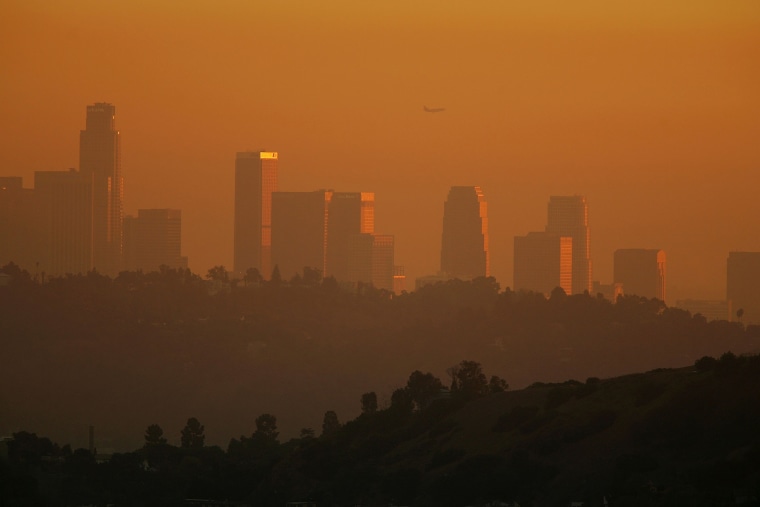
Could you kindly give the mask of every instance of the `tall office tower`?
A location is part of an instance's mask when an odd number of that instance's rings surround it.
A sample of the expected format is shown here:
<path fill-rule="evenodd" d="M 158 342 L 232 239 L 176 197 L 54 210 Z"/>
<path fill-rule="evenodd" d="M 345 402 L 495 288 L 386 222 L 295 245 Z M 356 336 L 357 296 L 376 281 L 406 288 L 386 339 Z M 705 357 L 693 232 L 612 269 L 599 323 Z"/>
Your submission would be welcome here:
<path fill-rule="evenodd" d="M 272 192 L 271 248 L 272 256 L 272 266 L 277 265 L 283 279 L 287 280 L 302 272 L 305 267 L 317 269 L 324 274 L 325 270 L 327 241 L 328 208 L 332 195 L 331 191 L 322 190 L 311 192 Z"/>
<path fill-rule="evenodd" d="M 450 190 L 444 206 L 441 257 L 441 272 L 451 277 L 465 279 L 470 279 L 482 276 L 490 276 L 487 208 L 487 203 L 479 186 L 454 186 Z"/>
<path fill-rule="evenodd" d="M 36 266 L 41 252 L 38 216 L 34 190 L 23 187 L 23 181 L 21 177 L 0 177 L 0 267 L 12 262 L 33 275 L 36 273 Z"/>
<path fill-rule="evenodd" d="M 35 195 L 40 211 L 40 219 L 43 247 L 39 262 L 40 273 L 45 273 L 49 276 L 60 276 L 68 274 L 83 274 L 93 269 L 94 255 L 93 242 L 94 238 L 93 223 L 93 192 L 95 175 L 72 170 L 68 171 L 50 171 L 34 172 Z"/>
<path fill-rule="evenodd" d="M 141 270 L 147 272 L 159 271 L 162 265 L 174 269 L 187 269 L 187 258 L 181 255 L 181 211 L 174 209 L 139 209 L 137 217 L 127 215 L 124 219 L 124 269 L 131 271 Z"/>
<path fill-rule="evenodd" d="M 375 288 L 386 290 L 390 292 L 394 292 L 394 277 L 395 273 L 394 266 L 394 259 L 395 239 L 393 235 L 373 235 L 372 256 L 372 275 L 371 282 Z"/>
<path fill-rule="evenodd" d="M 271 254 L 271 231 L 272 193 L 277 191 L 278 165 L 278 153 L 262 151 L 237 152 L 235 167 L 235 187 L 234 248 L 233 271 L 241 279 L 249 268 L 256 268 L 264 278 L 268 278 L 272 273 Z"/>
<path fill-rule="evenodd" d="M 666 292 L 666 255 L 663 250 L 651 249 L 619 249 L 614 252 L 614 283 L 621 283 L 623 294 L 634 295 L 651 299 L 655 298 L 665 302 Z"/>
<path fill-rule="evenodd" d="M 393 287 L 393 291 L 396 295 L 400 295 L 402 293 L 406 290 L 406 279 L 404 266 L 400 265 L 394 266 Z"/>
<path fill-rule="evenodd" d="M 729 310 L 732 320 L 740 320 L 746 324 L 760 324 L 760 252 L 729 252 L 727 263 L 727 299 L 729 303 Z M 737 312 L 741 314 L 740 318 Z"/>
<path fill-rule="evenodd" d="M 541 293 L 548 297 L 555 288 L 560 287 L 569 295 L 572 289 L 573 239 L 568 236 L 559 236 L 555 234 L 544 232 L 531 232 L 524 236 L 518 236 L 514 238 L 514 291 L 525 290 Z"/>
<path fill-rule="evenodd" d="M 92 201 L 93 208 L 92 215 L 93 231 L 92 235 L 93 263 L 95 268 L 102 273 L 112 276 L 116 276 L 121 268 L 123 196 L 123 181 L 121 170 L 119 133 L 115 128 L 115 106 L 108 103 L 98 103 L 87 106 L 86 129 L 80 132 L 80 171 L 85 176 L 93 178 Z"/>
<path fill-rule="evenodd" d="M 545 231 L 561 236 L 568 236 L 573 238 L 573 247 L 572 294 L 581 294 L 587 291 L 591 293 L 593 288 L 592 277 L 592 267 L 590 253 L 590 243 L 588 217 L 588 209 L 585 197 L 577 196 L 551 196 L 548 206 L 548 223 Z"/>
<path fill-rule="evenodd" d="M 339 282 L 371 282 L 371 256 L 373 240 L 371 236 L 374 232 L 374 192 L 334 192 L 328 207 L 327 245 L 326 256 L 326 275 L 335 277 Z"/>

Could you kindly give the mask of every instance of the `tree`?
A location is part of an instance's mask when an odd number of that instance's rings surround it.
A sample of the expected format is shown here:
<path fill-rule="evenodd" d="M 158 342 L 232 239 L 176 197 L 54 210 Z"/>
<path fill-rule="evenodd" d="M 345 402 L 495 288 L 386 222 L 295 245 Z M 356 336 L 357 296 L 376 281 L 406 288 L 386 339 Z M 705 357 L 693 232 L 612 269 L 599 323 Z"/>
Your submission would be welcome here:
<path fill-rule="evenodd" d="M 205 439 L 204 430 L 204 426 L 194 417 L 188 419 L 186 426 L 181 432 L 181 447 L 186 448 L 203 448 Z"/>
<path fill-rule="evenodd" d="M 361 409 L 363 414 L 369 414 L 377 412 L 378 405 L 377 396 L 375 392 L 368 392 L 363 394 L 361 398 Z"/>
<path fill-rule="evenodd" d="M 416 370 L 409 377 L 406 388 L 411 399 L 418 410 L 424 409 L 439 395 L 443 385 L 440 380 L 431 373 L 426 373 Z"/>
<path fill-rule="evenodd" d="M 458 393 L 468 398 L 472 398 L 482 396 L 488 392 L 488 384 L 485 375 L 479 362 L 464 360 L 448 370 L 452 378 L 452 393 Z"/>
<path fill-rule="evenodd" d="M 334 434 L 340 429 L 341 425 L 338 419 L 337 415 L 335 411 L 329 410 L 324 415 L 322 427 L 322 436 L 329 436 Z"/>
<path fill-rule="evenodd" d="M 303 439 L 311 439 L 315 438 L 315 433 L 314 429 L 310 428 L 302 428 L 300 432 L 300 438 Z"/>
<path fill-rule="evenodd" d="M 322 281 L 322 273 L 320 269 L 312 268 L 307 266 L 303 268 L 303 275 L 302 280 L 305 285 L 315 287 L 320 285 Z"/>
<path fill-rule="evenodd" d="M 254 434 L 273 440 L 277 440 L 279 433 L 277 430 L 276 417 L 273 415 L 266 413 L 258 416 L 255 422 L 256 426 L 256 430 Z"/>
<path fill-rule="evenodd" d="M 280 285 L 282 283 L 282 279 L 279 267 L 278 265 L 275 265 L 272 271 L 270 279 L 270 283 L 276 286 Z"/>
<path fill-rule="evenodd" d="M 224 282 L 229 282 L 229 275 L 227 271 L 224 266 L 220 265 L 215 266 L 208 270 L 206 277 L 207 279 L 212 280 Z"/>
<path fill-rule="evenodd" d="M 509 387 L 508 383 L 503 379 L 498 376 L 494 375 L 490 377 L 488 387 L 488 391 L 491 393 L 505 392 Z"/>
<path fill-rule="evenodd" d="M 245 286 L 249 285 L 259 285 L 263 282 L 263 278 L 258 269 L 252 267 L 247 269 L 243 279 Z"/>
<path fill-rule="evenodd" d="M 163 438 L 163 431 L 161 427 L 157 424 L 152 424 L 147 427 L 144 435 L 145 441 L 145 446 L 150 446 L 163 445 L 167 443 L 166 438 Z"/>

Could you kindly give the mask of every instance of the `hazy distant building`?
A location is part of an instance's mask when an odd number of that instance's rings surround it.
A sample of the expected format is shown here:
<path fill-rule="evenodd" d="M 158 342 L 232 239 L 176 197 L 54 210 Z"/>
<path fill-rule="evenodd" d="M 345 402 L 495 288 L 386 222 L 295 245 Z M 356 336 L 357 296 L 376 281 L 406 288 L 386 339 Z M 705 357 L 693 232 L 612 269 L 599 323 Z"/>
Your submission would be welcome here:
<path fill-rule="evenodd" d="M 395 267 L 394 262 L 395 240 L 394 235 L 373 235 L 372 258 L 372 275 L 371 282 L 375 288 L 394 292 L 394 285 Z"/>
<path fill-rule="evenodd" d="M 36 267 L 41 251 L 38 215 L 34 190 L 29 188 L 23 188 L 23 181 L 21 177 L 0 177 L 0 267 L 12 262 L 34 275 L 36 271 Z"/>
<path fill-rule="evenodd" d="M 108 103 L 97 103 L 87 106 L 86 128 L 80 132 L 80 171 L 84 177 L 92 177 L 92 235 L 93 265 L 99 272 L 113 276 L 117 275 L 121 266 L 123 198 L 123 181 L 121 170 L 119 133 L 115 128 L 115 106 Z"/>
<path fill-rule="evenodd" d="M 666 255 L 663 250 L 653 249 L 619 249 L 614 252 L 614 282 L 622 284 L 623 293 L 627 295 L 635 295 L 650 299 L 655 298 L 665 302 L 666 292 Z"/>
<path fill-rule="evenodd" d="M 618 297 L 624 294 L 622 284 L 618 283 L 604 284 L 598 281 L 593 281 L 593 290 L 592 295 L 597 296 L 601 294 L 604 298 L 613 302 L 616 302 Z"/>
<path fill-rule="evenodd" d="M 125 216 L 124 221 L 124 269 L 131 271 L 141 270 L 147 272 L 159 271 L 162 265 L 172 269 L 187 268 L 187 258 L 181 255 L 181 211 L 174 209 L 140 209 L 137 216 Z"/>
<path fill-rule="evenodd" d="M 271 239 L 272 265 L 277 266 L 283 279 L 288 280 L 297 274 L 301 274 L 305 267 L 314 268 L 325 274 L 327 239 L 328 208 L 332 195 L 332 191 L 322 190 L 311 192 L 273 192 L 272 197 L 272 228 Z"/>
<path fill-rule="evenodd" d="M 241 279 L 249 268 L 256 268 L 264 278 L 269 278 L 273 267 L 271 263 L 271 227 L 272 193 L 277 191 L 278 169 L 278 153 L 261 151 L 237 152 L 235 167 L 234 237 L 234 248 L 233 271 Z"/>
<path fill-rule="evenodd" d="M 487 204 L 482 191 L 479 186 L 453 186 L 450 190 L 444 205 L 441 256 L 441 272 L 455 278 L 470 279 L 482 276 L 490 276 Z"/>
<path fill-rule="evenodd" d="M 540 293 L 549 296 L 555 288 L 560 287 L 568 294 L 572 292 L 573 240 L 570 236 L 560 236 L 546 232 L 531 232 L 524 236 L 518 236 L 514 238 L 514 291 L 527 290 Z"/>
<path fill-rule="evenodd" d="M 548 220 L 546 228 L 546 232 L 562 236 L 568 236 L 572 238 L 573 249 L 572 294 L 576 294 L 593 291 L 590 246 L 588 209 L 585 197 L 576 195 L 574 196 L 551 196 L 548 205 Z"/>
<path fill-rule="evenodd" d="M 693 315 L 701 314 L 707 321 L 720 320 L 731 320 L 728 301 L 724 300 L 702 300 L 686 299 L 676 301 L 675 307 L 688 311 Z"/>
<path fill-rule="evenodd" d="M 326 257 L 326 275 L 335 277 L 339 282 L 370 282 L 372 278 L 372 251 L 374 228 L 374 192 L 333 192 L 328 208 L 327 242 Z"/>
<path fill-rule="evenodd" d="M 406 291 L 406 279 L 404 266 L 398 265 L 394 266 L 393 287 L 393 292 L 398 295 Z"/>
<path fill-rule="evenodd" d="M 737 312 L 742 309 L 741 321 L 746 324 L 760 324 L 760 252 L 729 252 L 727 263 L 727 296 L 732 320 L 739 320 Z"/>
<path fill-rule="evenodd" d="M 39 259 L 39 271 L 49 276 L 60 276 L 68 274 L 82 274 L 94 269 L 93 191 L 95 174 L 72 170 L 68 171 L 43 171 L 34 173 L 35 193 L 39 215 L 39 230 L 41 241 L 41 249 Z"/>

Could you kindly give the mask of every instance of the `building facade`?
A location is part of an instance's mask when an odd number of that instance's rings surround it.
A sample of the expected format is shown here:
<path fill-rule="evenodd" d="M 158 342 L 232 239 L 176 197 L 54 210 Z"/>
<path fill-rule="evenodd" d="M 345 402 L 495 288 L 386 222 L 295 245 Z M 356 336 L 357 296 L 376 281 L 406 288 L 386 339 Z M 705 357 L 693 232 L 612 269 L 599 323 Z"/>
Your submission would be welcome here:
<path fill-rule="evenodd" d="M 63 276 L 67 274 L 84 274 L 94 268 L 94 250 L 93 246 L 95 231 L 93 226 L 95 175 L 73 170 L 67 171 L 41 171 L 34 174 L 35 199 L 39 215 L 38 229 L 41 240 L 38 270 L 48 276 Z"/>
<path fill-rule="evenodd" d="M 30 188 L 23 188 L 23 181 L 21 177 L 0 177 L 0 267 L 12 262 L 34 275 L 37 271 L 38 265 L 42 251 L 38 210 L 36 204 L 36 196 L 34 190 Z"/>
<path fill-rule="evenodd" d="M 663 250 L 653 249 L 619 249 L 614 252 L 614 262 L 613 273 L 614 283 L 621 283 L 623 293 L 627 295 L 635 295 L 650 299 L 655 298 L 665 302 L 666 294 L 666 255 Z"/>
<path fill-rule="evenodd" d="M 242 278 L 248 269 L 253 268 L 257 269 L 265 279 L 272 273 L 271 254 L 271 231 L 272 193 L 278 190 L 278 153 L 262 151 L 237 152 L 235 166 L 234 231 L 234 248 L 233 269 L 235 276 Z"/>
<path fill-rule="evenodd" d="M 572 292 L 573 240 L 570 236 L 559 236 L 555 234 L 544 232 L 531 232 L 524 236 L 514 237 L 514 291 L 524 290 L 541 293 L 548 297 L 557 286 L 564 290 L 567 295 Z"/>
<path fill-rule="evenodd" d="M 590 251 L 590 242 L 588 208 L 585 196 L 551 196 L 548 205 L 548 218 L 546 232 L 565 237 L 571 237 L 573 246 L 572 294 L 581 294 L 585 292 L 591 293 L 593 289 L 592 276 L 592 265 Z"/>
<path fill-rule="evenodd" d="M 80 132 L 80 171 L 86 178 L 92 178 L 92 235 L 93 265 L 99 272 L 112 276 L 116 276 L 121 268 L 123 200 L 123 180 L 121 170 L 120 137 L 115 127 L 115 106 L 108 103 L 97 103 L 87 106 L 86 128 Z"/>
<path fill-rule="evenodd" d="M 317 269 L 324 275 L 326 260 L 328 211 L 332 192 L 325 190 L 310 192 L 273 192 L 272 197 L 272 228 L 271 239 L 272 265 L 277 266 L 283 279 L 287 280 L 302 272 L 305 267 Z"/>
<path fill-rule="evenodd" d="M 187 269 L 187 258 L 181 255 L 181 211 L 174 209 L 140 209 L 137 216 L 125 216 L 124 221 L 124 269 L 131 271 L 137 271 L 150 272 L 159 271 L 162 266 L 173 269 Z"/>
<path fill-rule="evenodd" d="M 478 186 L 455 186 L 450 189 L 447 199 L 444 204 L 441 256 L 441 272 L 453 278 L 468 279 L 484 276 L 490 276 L 490 270 L 487 205 L 483 192 Z"/>
<path fill-rule="evenodd" d="M 327 231 L 326 268 L 326 275 L 335 277 L 338 282 L 360 282 L 370 283 L 372 275 L 372 249 L 374 229 L 374 213 L 375 197 L 373 192 L 333 192 L 329 205 Z"/>

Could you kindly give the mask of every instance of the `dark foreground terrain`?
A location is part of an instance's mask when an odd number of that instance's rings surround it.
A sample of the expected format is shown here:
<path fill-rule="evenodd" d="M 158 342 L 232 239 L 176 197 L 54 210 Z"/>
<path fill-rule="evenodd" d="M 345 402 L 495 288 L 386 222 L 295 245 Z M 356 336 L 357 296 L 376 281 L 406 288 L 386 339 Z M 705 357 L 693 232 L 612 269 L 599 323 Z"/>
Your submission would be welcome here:
<path fill-rule="evenodd" d="M 760 505 L 760 357 L 725 354 L 718 359 L 704 357 L 688 368 L 658 370 L 614 378 L 536 385 L 517 391 L 504 391 L 505 383 L 496 377 L 488 381 L 479 363 L 464 361 L 452 369 L 449 390 L 434 376 L 417 371 L 411 374 L 405 386 L 394 391 L 390 407 L 379 410 L 374 392 L 358 393 L 363 411 L 356 419 L 341 425 L 329 410 L 325 415 L 320 436 L 305 428 L 300 437 L 280 443 L 274 415 L 261 414 L 251 435 L 232 438 L 226 448 L 204 446 L 204 428 L 192 419 L 182 432 L 182 447 L 167 445 L 157 424 L 146 428 L 144 446 L 132 452 L 97 458 L 87 450 L 62 447 L 34 434 L 17 432 L 5 444 L 0 475 L 0 504 L 10 506 L 43 505 L 183 505 L 188 498 L 226 500 L 260 506 L 281 506 L 290 501 L 312 500 L 319 506 L 346 505 L 384 505 L 455 506 L 518 502 L 521 506 L 566 505 L 577 502 L 593 505 L 628 506 Z"/>

